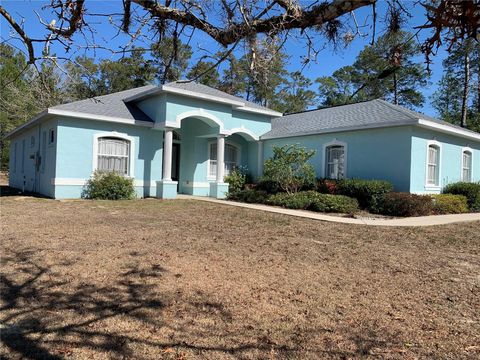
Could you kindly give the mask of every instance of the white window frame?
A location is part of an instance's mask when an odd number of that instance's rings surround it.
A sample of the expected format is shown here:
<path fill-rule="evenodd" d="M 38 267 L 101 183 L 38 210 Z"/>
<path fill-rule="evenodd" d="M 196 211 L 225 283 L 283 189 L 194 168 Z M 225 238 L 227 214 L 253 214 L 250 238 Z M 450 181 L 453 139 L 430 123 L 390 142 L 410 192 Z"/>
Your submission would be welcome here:
<path fill-rule="evenodd" d="M 431 140 L 427 142 L 426 148 L 425 169 L 425 190 L 441 190 L 442 176 L 442 144 L 435 140 Z M 438 151 L 438 184 L 432 184 L 428 182 L 428 178 L 429 156 L 429 150 L 431 146 L 437 147 Z"/>
<path fill-rule="evenodd" d="M 469 147 L 463 147 L 461 153 L 461 163 L 460 165 L 461 171 L 460 175 L 461 181 L 468 182 L 472 182 L 473 176 L 473 166 L 474 162 L 473 155 L 474 154 L 473 149 L 472 149 Z M 470 179 L 466 180 L 463 177 L 464 166 L 463 165 L 463 157 L 465 153 L 469 153 L 470 155 Z"/>
<path fill-rule="evenodd" d="M 98 164 L 98 144 L 99 138 L 109 137 L 112 138 L 117 138 L 123 140 L 130 141 L 129 152 L 128 171 L 127 176 L 133 179 L 135 174 L 134 169 L 135 160 L 134 155 L 135 154 L 134 147 L 135 143 L 134 138 L 126 134 L 113 131 L 114 132 L 95 133 L 93 139 L 93 149 L 92 170 L 92 174 L 97 170 Z"/>
<path fill-rule="evenodd" d="M 348 144 L 335 138 L 331 141 L 327 143 L 323 144 L 322 168 L 321 172 L 322 178 L 326 178 L 327 158 L 327 148 L 331 147 L 332 146 L 343 146 L 344 150 L 344 178 L 347 178 L 348 164 L 347 165 L 348 153 Z"/>
<path fill-rule="evenodd" d="M 216 175 L 214 176 L 210 175 L 210 171 L 211 151 L 211 145 L 214 144 L 218 144 L 216 140 L 212 141 L 208 141 L 208 149 L 207 170 L 207 180 L 216 180 Z M 227 144 L 236 148 L 237 150 L 237 165 L 241 165 L 241 150 L 242 150 L 240 145 L 234 142 L 229 141 L 225 141 L 225 148 Z M 225 172 L 225 176 L 227 176 L 226 170 Z"/>

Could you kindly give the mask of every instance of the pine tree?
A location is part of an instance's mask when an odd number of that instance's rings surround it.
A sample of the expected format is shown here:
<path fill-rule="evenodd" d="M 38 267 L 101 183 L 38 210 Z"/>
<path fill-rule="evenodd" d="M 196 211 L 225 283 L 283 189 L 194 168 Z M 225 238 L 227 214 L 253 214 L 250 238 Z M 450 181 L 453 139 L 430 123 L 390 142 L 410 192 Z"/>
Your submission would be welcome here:
<path fill-rule="evenodd" d="M 220 77 L 214 63 L 209 61 L 204 61 L 200 60 L 193 66 L 187 74 L 187 79 L 194 79 L 198 77 L 197 82 L 214 88 L 218 88 L 220 81 Z"/>
<path fill-rule="evenodd" d="M 276 110 L 285 113 L 301 112 L 305 110 L 312 105 L 313 105 L 316 97 L 316 93 L 309 89 L 313 82 L 298 71 L 290 73 L 287 83 L 277 93 L 271 107 Z"/>
<path fill-rule="evenodd" d="M 335 105 L 361 101 L 382 98 L 396 104 L 411 108 L 424 105 L 424 98 L 420 89 L 428 84 L 428 75 L 424 66 L 420 63 L 415 62 L 415 56 L 420 53 L 420 49 L 415 44 L 410 33 L 398 31 L 385 34 L 376 41 L 374 45 L 365 47 L 357 57 L 353 65 L 341 68 L 329 77 L 322 77 L 316 80 L 319 84 L 319 93 L 322 105 Z"/>
<path fill-rule="evenodd" d="M 179 80 L 185 77 L 185 73 L 188 67 L 191 57 L 193 53 L 190 45 L 184 43 L 179 39 L 168 37 L 166 37 L 153 45 L 151 49 L 151 53 L 153 58 L 153 63 L 157 70 L 157 81 L 162 84 L 168 82 Z"/>
<path fill-rule="evenodd" d="M 443 63 L 444 74 L 438 84 L 438 88 L 432 97 L 432 104 L 441 119 L 467 128 L 476 129 L 480 129 L 480 111 L 479 107 L 480 91 L 479 87 L 480 67 L 480 46 L 472 41 L 468 40 L 463 43 L 456 46 Z"/>

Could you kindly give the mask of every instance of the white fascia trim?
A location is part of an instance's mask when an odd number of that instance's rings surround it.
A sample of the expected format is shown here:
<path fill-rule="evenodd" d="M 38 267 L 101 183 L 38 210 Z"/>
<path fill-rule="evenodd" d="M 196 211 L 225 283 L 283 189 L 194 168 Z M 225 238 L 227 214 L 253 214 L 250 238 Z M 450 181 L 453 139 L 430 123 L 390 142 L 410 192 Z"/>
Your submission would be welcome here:
<path fill-rule="evenodd" d="M 323 155 L 322 178 L 325 178 L 326 172 L 327 161 L 326 158 L 326 149 L 330 146 L 343 146 L 344 148 L 344 177 L 347 178 L 347 171 L 348 149 L 348 144 L 335 138 L 331 141 L 327 143 L 323 144 Z"/>
<path fill-rule="evenodd" d="M 99 115 L 70 111 L 48 108 L 37 115 L 26 123 L 9 132 L 4 138 L 6 139 L 10 137 L 20 131 L 33 125 L 37 122 L 49 115 L 54 116 L 54 115 L 72 118 L 78 118 L 90 120 L 103 121 L 125 124 L 135 125 L 149 127 L 153 127 L 155 123 L 144 121 L 127 119 L 108 116 L 103 115 Z"/>
<path fill-rule="evenodd" d="M 283 116 L 283 113 L 279 112 L 269 109 L 260 109 L 252 107 L 247 106 L 243 106 L 241 107 L 234 107 L 235 110 L 252 113 L 255 113 L 267 115 L 276 117 L 280 117 Z"/>
<path fill-rule="evenodd" d="M 128 177 L 134 177 L 135 172 L 134 171 L 135 157 L 134 159 L 135 153 L 135 139 L 127 134 L 123 133 L 119 133 L 115 131 L 110 132 L 95 133 L 93 137 L 93 149 L 92 154 L 93 152 L 92 167 L 92 173 L 97 170 L 98 160 L 98 139 L 104 137 L 110 137 L 117 138 L 129 141 L 130 144 L 129 149 Z"/>
<path fill-rule="evenodd" d="M 455 135 L 474 140 L 480 141 L 480 135 L 474 132 L 456 128 L 451 126 L 435 122 L 430 120 L 418 119 L 418 125 L 421 127 L 435 130 L 441 132 Z"/>
<path fill-rule="evenodd" d="M 359 126 L 357 125 L 326 129 L 314 131 L 310 131 L 291 134 L 279 136 L 265 137 L 261 135 L 260 140 L 269 140 L 285 138 L 306 136 L 313 135 L 320 135 L 339 132 L 343 132 L 359 130 L 364 130 L 380 128 L 400 127 L 403 126 L 416 125 L 418 121 L 410 121 L 399 122 L 394 124 L 388 123 L 382 123 L 363 125 Z"/>
<path fill-rule="evenodd" d="M 63 186 L 83 186 L 87 183 L 88 179 L 76 178 L 51 178 L 50 184 L 56 186 L 56 185 Z M 157 182 L 153 181 L 152 181 L 134 180 L 134 186 L 137 187 L 155 187 Z"/>
<path fill-rule="evenodd" d="M 152 122 L 128 119 L 114 117 L 102 115 L 97 115 L 93 114 L 83 113 L 73 111 L 69 111 L 54 109 L 48 109 L 48 114 L 67 117 L 72 117 L 85 119 L 90 120 L 104 121 L 111 122 L 149 127 L 153 127 L 154 123 Z"/>
<path fill-rule="evenodd" d="M 239 101 L 233 100 L 205 94 L 176 88 L 163 85 L 161 88 L 163 92 L 181 95 L 194 98 L 207 100 L 215 102 L 227 104 L 235 106 L 244 107 L 246 103 Z"/>

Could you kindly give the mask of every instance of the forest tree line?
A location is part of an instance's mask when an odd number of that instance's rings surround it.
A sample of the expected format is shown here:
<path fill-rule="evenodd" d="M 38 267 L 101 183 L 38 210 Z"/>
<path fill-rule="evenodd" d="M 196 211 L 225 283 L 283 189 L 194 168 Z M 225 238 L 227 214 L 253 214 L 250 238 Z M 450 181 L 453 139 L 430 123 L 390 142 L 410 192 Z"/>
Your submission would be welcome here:
<path fill-rule="evenodd" d="M 248 54 L 238 57 L 234 53 L 216 54 L 226 60 L 220 65 L 203 58 L 195 60 L 193 48 L 177 39 L 164 38 L 149 49 L 136 48 L 117 59 L 96 59 L 85 56 L 79 56 L 62 67 L 52 61 L 46 60 L 35 66 L 28 66 L 26 56 L 6 43 L 0 44 L 0 106 L 2 167 L 6 168 L 8 161 L 7 143 L 3 139 L 4 135 L 46 108 L 59 104 L 103 95 L 149 84 L 160 84 L 182 79 L 190 79 L 285 113 L 298 112 L 317 107 L 334 106 L 379 98 L 413 109 L 421 107 L 429 100 L 437 113 L 437 118 L 480 132 L 480 74 L 479 43 L 470 39 L 456 45 L 443 62 L 443 73 L 436 92 L 427 100 L 423 94 L 423 89 L 430 85 L 428 72 L 421 56 L 421 51 L 410 32 L 398 31 L 385 34 L 377 39 L 374 44 L 366 46 L 358 55 L 353 64 L 338 69 L 332 75 L 311 79 L 304 76 L 301 71 L 287 71 L 289 56 L 273 41 L 258 44 L 255 72 L 250 70 L 252 61 Z"/>

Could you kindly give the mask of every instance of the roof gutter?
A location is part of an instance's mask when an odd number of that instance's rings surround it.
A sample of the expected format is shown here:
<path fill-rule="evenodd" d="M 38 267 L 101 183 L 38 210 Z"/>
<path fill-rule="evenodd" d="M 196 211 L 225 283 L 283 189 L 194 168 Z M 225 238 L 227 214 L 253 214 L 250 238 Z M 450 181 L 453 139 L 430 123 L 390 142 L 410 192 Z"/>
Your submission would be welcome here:
<path fill-rule="evenodd" d="M 339 132 L 374 129 L 377 128 L 383 128 L 405 126 L 417 126 L 436 131 L 477 141 L 480 141 L 480 134 L 469 130 L 461 129 L 448 125 L 429 120 L 421 119 L 416 119 L 418 120 L 405 121 L 393 124 L 389 123 L 380 123 L 361 126 L 353 126 L 333 128 L 316 131 L 302 132 L 279 136 L 261 136 L 260 140 L 268 140 L 313 135 L 318 135 Z"/>
<path fill-rule="evenodd" d="M 27 129 L 33 126 L 37 123 L 53 116 L 60 116 L 68 118 L 77 118 L 89 120 L 111 122 L 132 125 L 142 126 L 149 127 L 153 127 L 154 123 L 152 122 L 135 120 L 108 116 L 91 114 L 78 112 L 61 110 L 52 108 L 48 108 L 37 115 L 29 121 L 22 125 L 14 129 L 5 135 L 4 139 L 8 139 L 17 133 Z"/>
<path fill-rule="evenodd" d="M 420 127 L 429 129 L 444 133 L 458 136 L 472 140 L 480 141 L 480 133 L 478 133 L 468 130 L 455 127 L 441 123 L 439 123 L 429 120 L 422 119 L 418 119 L 417 125 Z"/>
<path fill-rule="evenodd" d="M 363 130 L 375 129 L 379 128 L 394 127 L 413 125 L 417 125 L 415 121 L 403 121 L 405 122 L 400 122 L 393 125 L 387 125 L 390 123 L 381 123 L 371 124 L 360 126 L 347 126 L 334 128 L 324 129 L 320 131 L 314 131 L 302 132 L 280 136 L 274 136 L 270 137 L 265 135 L 260 137 L 260 140 L 267 140 L 293 137 L 315 135 L 319 135 L 340 132 Z"/>

